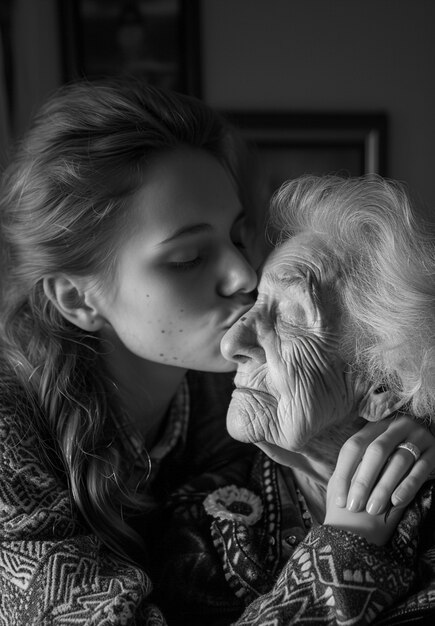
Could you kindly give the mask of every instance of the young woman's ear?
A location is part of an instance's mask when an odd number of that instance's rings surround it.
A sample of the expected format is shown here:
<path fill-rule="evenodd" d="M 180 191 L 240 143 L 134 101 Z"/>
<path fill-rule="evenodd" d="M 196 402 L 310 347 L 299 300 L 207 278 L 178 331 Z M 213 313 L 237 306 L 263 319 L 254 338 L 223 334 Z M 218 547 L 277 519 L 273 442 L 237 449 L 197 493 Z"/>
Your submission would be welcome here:
<path fill-rule="evenodd" d="M 60 313 L 69 321 L 85 331 L 93 332 L 98 330 L 105 324 L 105 320 L 99 313 L 93 304 L 89 302 L 87 289 L 83 287 L 80 280 L 71 278 L 64 275 L 58 275 L 44 278 L 43 285 L 45 293 Z"/>

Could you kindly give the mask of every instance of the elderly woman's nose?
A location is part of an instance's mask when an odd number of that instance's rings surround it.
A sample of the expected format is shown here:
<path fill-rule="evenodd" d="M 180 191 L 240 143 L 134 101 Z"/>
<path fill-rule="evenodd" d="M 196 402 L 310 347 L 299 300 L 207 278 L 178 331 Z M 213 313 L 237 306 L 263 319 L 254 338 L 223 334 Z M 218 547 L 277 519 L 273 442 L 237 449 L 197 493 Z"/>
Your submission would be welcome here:
<path fill-rule="evenodd" d="M 254 317 L 248 312 L 239 319 L 226 333 L 221 342 L 221 352 L 226 359 L 238 363 L 245 362 L 253 357 L 254 353 L 258 348 Z"/>

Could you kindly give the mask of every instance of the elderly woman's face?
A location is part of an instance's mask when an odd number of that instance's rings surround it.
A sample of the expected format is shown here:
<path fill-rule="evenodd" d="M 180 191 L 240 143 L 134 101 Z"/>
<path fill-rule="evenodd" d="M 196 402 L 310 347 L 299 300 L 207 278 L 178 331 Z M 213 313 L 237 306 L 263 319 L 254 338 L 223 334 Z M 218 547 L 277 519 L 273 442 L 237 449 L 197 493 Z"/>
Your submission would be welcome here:
<path fill-rule="evenodd" d="M 245 442 L 268 442 L 293 451 L 300 451 L 316 437 L 346 418 L 353 411 L 354 401 L 343 363 L 337 355 L 337 340 L 340 321 L 334 294 L 337 286 L 338 266 L 318 240 L 311 235 L 299 235 L 274 250 L 264 265 L 259 285 L 257 303 L 223 337 L 221 349 L 225 357 L 236 362 L 238 366 L 233 395 L 228 414 L 227 427 L 232 437 Z"/>

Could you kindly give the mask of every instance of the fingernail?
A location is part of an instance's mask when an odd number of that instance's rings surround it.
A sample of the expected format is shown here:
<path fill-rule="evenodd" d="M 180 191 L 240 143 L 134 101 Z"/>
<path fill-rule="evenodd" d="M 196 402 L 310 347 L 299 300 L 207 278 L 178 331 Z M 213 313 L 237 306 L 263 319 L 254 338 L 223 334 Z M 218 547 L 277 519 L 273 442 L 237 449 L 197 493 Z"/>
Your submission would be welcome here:
<path fill-rule="evenodd" d="M 361 508 L 361 500 L 357 498 L 352 498 L 347 506 L 348 510 L 356 512 L 357 511 Z"/>
<path fill-rule="evenodd" d="M 347 505 L 346 504 L 347 499 L 343 496 L 339 495 L 341 496 L 337 496 L 335 502 L 336 506 L 343 508 Z"/>
<path fill-rule="evenodd" d="M 382 506 L 382 504 L 378 501 L 374 499 L 375 500 L 370 500 L 368 501 L 366 509 L 369 514 L 373 515 L 377 515 L 381 512 Z"/>

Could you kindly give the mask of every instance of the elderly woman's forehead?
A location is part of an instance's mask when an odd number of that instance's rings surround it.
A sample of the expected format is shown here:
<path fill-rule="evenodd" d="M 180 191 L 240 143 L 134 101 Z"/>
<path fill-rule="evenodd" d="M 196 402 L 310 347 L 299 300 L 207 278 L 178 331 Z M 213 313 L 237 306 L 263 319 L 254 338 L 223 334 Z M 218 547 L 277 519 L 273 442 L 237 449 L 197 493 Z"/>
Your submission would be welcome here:
<path fill-rule="evenodd" d="M 293 283 L 295 279 L 299 280 L 309 272 L 321 281 L 330 280 L 332 275 L 338 274 L 339 268 L 338 258 L 319 234 L 305 232 L 285 241 L 276 247 L 266 260 L 261 271 L 259 291 L 264 287 L 273 285 L 284 289 Z"/>
<path fill-rule="evenodd" d="M 319 260 L 326 255 L 324 253 L 330 254 L 325 243 L 320 236 L 310 232 L 303 232 L 285 241 L 277 246 L 270 256 L 266 264 L 270 261 L 272 263 L 286 263 L 294 261 L 301 262 L 305 261 L 310 262 Z"/>

